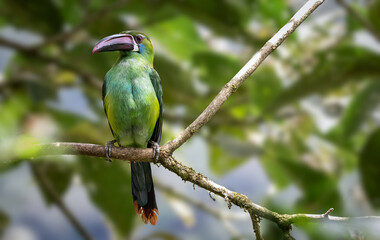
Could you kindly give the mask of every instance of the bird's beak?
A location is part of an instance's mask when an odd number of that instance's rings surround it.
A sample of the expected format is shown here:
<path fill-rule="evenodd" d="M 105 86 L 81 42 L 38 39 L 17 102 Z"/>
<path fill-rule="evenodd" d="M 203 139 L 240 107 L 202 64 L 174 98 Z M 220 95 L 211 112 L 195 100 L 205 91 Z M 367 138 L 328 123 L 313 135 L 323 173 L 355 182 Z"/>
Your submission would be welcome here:
<path fill-rule="evenodd" d="M 93 55 L 95 53 L 109 51 L 137 51 L 139 50 L 138 46 L 135 42 L 133 36 L 129 34 L 115 34 L 104 38 L 98 42 L 95 46 L 92 51 Z"/>

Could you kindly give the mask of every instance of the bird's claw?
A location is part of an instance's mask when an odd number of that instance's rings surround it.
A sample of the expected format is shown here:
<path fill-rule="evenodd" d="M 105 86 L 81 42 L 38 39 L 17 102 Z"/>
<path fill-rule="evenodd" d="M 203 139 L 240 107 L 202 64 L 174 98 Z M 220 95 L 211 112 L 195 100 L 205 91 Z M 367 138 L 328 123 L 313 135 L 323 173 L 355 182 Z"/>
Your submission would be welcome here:
<path fill-rule="evenodd" d="M 148 142 L 150 143 L 153 150 L 153 153 L 154 163 L 157 163 L 159 158 L 160 148 L 158 143 L 151 140 Z"/>
<path fill-rule="evenodd" d="M 111 158 L 111 153 L 112 147 L 113 147 L 115 142 L 117 141 L 115 140 L 111 140 L 113 141 L 108 141 L 105 146 L 106 161 L 111 162 L 113 161 L 109 158 Z"/>

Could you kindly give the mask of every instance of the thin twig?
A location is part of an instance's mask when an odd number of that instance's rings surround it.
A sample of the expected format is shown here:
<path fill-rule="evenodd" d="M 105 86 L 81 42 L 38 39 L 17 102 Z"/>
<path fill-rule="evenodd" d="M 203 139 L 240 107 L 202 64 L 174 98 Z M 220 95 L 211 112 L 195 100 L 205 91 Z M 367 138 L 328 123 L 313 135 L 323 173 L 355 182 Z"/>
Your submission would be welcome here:
<path fill-rule="evenodd" d="M 323 215 L 325 218 L 329 216 L 332 211 L 334 211 L 334 208 L 330 208 L 327 212 L 326 210 L 326 214 L 325 212 Z"/>
<path fill-rule="evenodd" d="M 380 216 L 370 216 L 350 217 L 344 217 L 332 216 L 328 214 L 326 214 L 327 212 L 326 213 L 320 214 L 298 214 L 284 215 L 284 216 L 290 224 L 291 223 L 313 222 L 321 222 L 325 221 L 336 222 L 342 222 L 363 221 L 368 221 L 366 220 L 373 221 L 379 221 L 380 223 Z"/>
<path fill-rule="evenodd" d="M 256 238 L 256 240 L 262 240 L 264 239 L 261 233 L 260 224 L 260 218 L 256 215 L 250 212 L 251 221 L 253 226 L 253 230 L 255 234 Z"/>
<path fill-rule="evenodd" d="M 38 166 L 34 166 L 36 167 L 32 167 L 32 171 L 35 177 L 39 182 L 41 186 L 49 196 L 57 205 L 58 207 L 67 218 L 69 221 L 82 237 L 87 240 L 93 240 L 93 238 L 90 234 L 82 225 L 61 199 L 59 195 L 57 193 L 54 188 L 49 182 L 41 171 Z"/>

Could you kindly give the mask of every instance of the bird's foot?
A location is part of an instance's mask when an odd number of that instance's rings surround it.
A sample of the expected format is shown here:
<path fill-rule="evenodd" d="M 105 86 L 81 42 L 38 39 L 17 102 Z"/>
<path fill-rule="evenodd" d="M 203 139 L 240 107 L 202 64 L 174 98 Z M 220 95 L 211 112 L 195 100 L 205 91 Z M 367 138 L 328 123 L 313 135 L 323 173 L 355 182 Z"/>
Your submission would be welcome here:
<path fill-rule="evenodd" d="M 111 151 L 113 146 L 114 148 L 114 143 L 116 143 L 116 140 L 111 140 L 113 141 L 108 141 L 105 146 L 106 161 L 111 162 L 113 161 L 109 158 L 111 158 Z"/>
<path fill-rule="evenodd" d="M 159 158 L 160 148 L 158 143 L 151 140 L 148 142 L 150 143 L 153 150 L 153 153 L 154 163 L 157 163 Z"/>

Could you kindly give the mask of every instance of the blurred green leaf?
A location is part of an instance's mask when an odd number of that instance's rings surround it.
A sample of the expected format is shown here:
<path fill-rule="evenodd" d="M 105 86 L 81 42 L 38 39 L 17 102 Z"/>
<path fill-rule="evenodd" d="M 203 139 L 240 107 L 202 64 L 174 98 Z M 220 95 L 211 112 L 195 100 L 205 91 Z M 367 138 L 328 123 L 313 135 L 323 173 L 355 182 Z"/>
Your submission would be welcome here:
<path fill-rule="evenodd" d="M 283 232 L 278 227 L 278 226 L 270 222 L 269 223 L 266 227 L 262 229 L 262 234 L 265 240 L 266 239 L 274 239 L 285 240 L 283 239 L 284 235 Z"/>
<path fill-rule="evenodd" d="M 358 20 L 356 16 L 353 15 L 355 14 L 348 14 L 350 13 L 346 14 L 346 19 L 347 33 L 355 34 L 356 31 L 359 31 L 363 29 L 363 24 L 359 21 Z M 350 6 L 354 9 L 354 11 L 358 12 L 359 15 L 363 15 L 364 17 L 365 13 L 363 11 L 364 9 L 362 8 L 354 2 L 349 2 L 351 3 L 346 3 L 351 5 Z"/>
<path fill-rule="evenodd" d="M 85 72 L 91 73 L 92 75 L 99 76 L 99 79 L 103 79 L 105 75 L 112 66 L 116 61 L 119 54 L 118 52 L 107 54 L 92 55 L 92 48 L 95 47 L 86 43 L 81 43 L 76 45 L 72 48 L 63 52 L 60 58 L 62 61 L 67 62 L 74 66 L 80 66 L 80 69 Z M 107 33 L 104 33 L 103 37 L 107 36 Z"/>
<path fill-rule="evenodd" d="M 358 164 L 358 160 L 357 149 L 350 148 L 346 147 L 337 147 L 335 155 L 334 157 L 333 155 L 333 159 L 337 159 L 340 169 L 348 171 L 352 171 L 356 169 Z M 357 145 L 361 146 L 364 144 L 358 144 Z"/>
<path fill-rule="evenodd" d="M 287 131 L 279 134 L 280 136 L 268 138 L 264 144 L 263 154 L 261 158 L 263 166 L 273 182 L 278 189 L 283 189 L 289 185 L 294 179 L 293 173 L 286 168 L 287 162 L 292 162 L 288 164 L 300 164 L 301 158 L 303 154 L 309 151 L 306 145 L 305 139 L 310 136 L 311 133 L 315 131 L 315 127 L 311 118 L 309 117 L 300 117 L 296 123 L 296 127 L 287 129 Z"/>
<path fill-rule="evenodd" d="M 57 89 L 51 78 L 53 72 L 53 68 L 46 68 L 46 63 L 44 62 L 29 56 L 25 56 L 20 54 L 16 54 L 12 59 L 13 64 L 9 66 L 7 73 L 10 77 L 6 80 L 11 87 L 13 94 L 22 95 L 29 98 L 24 99 L 27 103 L 29 105 L 40 108 L 41 106 L 41 102 L 50 98 L 55 98 Z"/>
<path fill-rule="evenodd" d="M 87 119 L 82 116 L 75 114 L 67 112 L 54 109 L 49 109 L 48 112 L 53 118 L 59 127 L 60 130 L 59 135 L 59 141 L 78 142 L 89 142 L 99 144 L 104 144 L 112 138 L 112 135 L 110 130 L 103 110 L 99 113 L 101 118 L 98 122 L 91 122 Z"/>
<path fill-rule="evenodd" d="M 195 0 L 187 1 L 183 1 L 169 0 L 171 1 L 154 0 L 136 1 L 131 1 L 125 9 L 125 11 L 131 11 L 131 14 L 138 15 L 139 19 L 148 27 L 152 24 L 174 18 L 185 16 L 191 19 L 196 19 L 196 22 L 199 23 L 213 31 L 220 36 L 241 40 L 239 37 L 243 36 L 245 41 L 254 46 L 259 46 L 263 43 L 261 39 L 258 40 L 257 38 L 246 31 L 245 27 L 247 23 L 255 13 L 251 2 L 247 1 L 212 0 L 205 2 Z M 223 8 L 223 12 L 219 10 Z"/>
<path fill-rule="evenodd" d="M 25 83 L 26 93 L 27 93 L 29 98 L 33 103 L 34 104 L 40 104 L 45 100 L 49 98 L 55 97 L 56 91 L 55 93 L 56 88 L 55 90 L 51 85 L 41 82 L 36 82 L 30 81 L 32 82 L 27 82 Z"/>
<path fill-rule="evenodd" d="M 204 21 L 211 23 L 211 20 L 208 20 L 208 18 L 214 19 L 212 21 L 217 23 L 221 23 L 227 26 L 232 26 L 236 27 L 240 25 L 241 21 L 242 13 L 238 11 L 235 5 L 229 1 L 225 0 L 214 0 L 204 1 L 190 0 L 188 1 L 184 1 L 180 2 L 176 1 L 171 1 L 176 4 L 176 6 L 189 15 L 194 19 L 201 19 Z M 223 9 L 223 11 L 220 10 Z"/>
<path fill-rule="evenodd" d="M 126 27 L 121 18 L 116 14 L 111 13 L 104 16 L 100 17 L 90 25 L 88 29 L 89 33 L 93 35 L 94 36 L 99 38 L 99 40 L 107 36 L 124 31 Z"/>
<path fill-rule="evenodd" d="M 10 220 L 6 213 L 4 213 L 4 212 L 0 210 L 0 236 L 2 236 L 5 230 L 9 224 Z"/>
<path fill-rule="evenodd" d="M 28 147 L 32 144 L 41 143 L 36 139 L 23 133 L 28 126 L 24 123 L 31 110 L 31 105 L 29 99 L 24 94 L 16 93 L 13 97 L 4 102 L 0 101 L 0 152 L 2 157 L 0 157 L 0 172 L 12 169 L 12 168 L 17 166 L 24 156 L 33 152 L 25 152 L 23 147 Z"/>
<path fill-rule="evenodd" d="M 221 176 L 229 172 L 234 169 L 248 160 L 246 157 L 238 157 L 228 153 L 227 151 L 219 146 L 211 146 L 210 155 L 211 153 L 210 160 L 210 167 L 213 173 L 219 176 Z"/>
<path fill-rule="evenodd" d="M 292 177 L 292 179 L 296 184 L 302 188 L 303 192 L 303 196 L 297 204 L 298 209 L 307 209 L 312 212 L 322 212 L 332 207 L 338 214 L 342 209 L 340 195 L 338 189 L 338 183 L 337 179 L 333 176 L 331 176 L 324 172 L 313 168 L 306 164 L 301 162 L 292 161 L 288 161 L 288 159 L 281 159 L 283 160 L 282 164 Z"/>
<path fill-rule="evenodd" d="M 50 108 L 46 110 L 53 118 L 58 125 L 60 125 L 61 130 L 65 132 L 76 126 L 82 122 L 89 120 L 80 115 L 60 110 L 54 108 Z"/>
<path fill-rule="evenodd" d="M 38 168 L 38 170 L 48 182 L 59 196 L 63 196 L 70 185 L 73 174 L 72 166 L 66 163 L 62 162 L 45 161 L 31 164 L 32 169 Z M 39 178 L 36 178 L 39 188 L 45 201 L 49 205 L 55 202 L 51 197 L 51 193 L 46 192 L 48 191 L 41 182 Z"/>
<path fill-rule="evenodd" d="M 267 0 L 258 0 L 260 1 L 255 1 L 255 8 L 257 8 L 258 15 L 260 16 L 261 21 L 266 21 L 270 23 L 275 22 L 277 27 L 281 26 L 286 23 L 285 22 L 289 20 L 290 16 L 290 12 L 288 6 L 288 5 L 285 1 L 279 0 L 265 1 Z"/>
<path fill-rule="evenodd" d="M 372 205 L 377 208 L 380 208 L 380 194 L 379 187 L 378 183 L 380 182 L 380 129 L 375 130 L 369 137 L 359 156 L 359 171 L 361 176 L 362 184 L 366 194 L 368 197 Z"/>
<path fill-rule="evenodd" d="M 84 142 L 89 142 L 97 144 L 104 144 L 108 141 L 112 139 L 113 139 L 113 137 L 109 128 L 108 124 L 106 124 L 106 120 L 104 116 L 104 125 L 94 124 L 93 124 L 86 122 L 79 122 L 75 125 L 73 126 L 65 132 L 65 139 L 67 139 L 67 141 Z"/>
<path fill-rule="evenodd" d="M 337 187 L 338 182 L 335 177 L 329 175 L 321 170 L 314 168 L 305 162 L 302 161 L 302 155 L 303 151 L 300 149 L 296 149 L 292 143 L 284 144 L 285 143 L 266 142 L 267 150 L 262 158 L 263 166 L 265 167 L 266 171 L 279 189 L 287 187 L 290 183 L 294 183 L 302 189 L 302 197 L 297 204 L 297 208 L 301 209 L 307 209 L 310 211 L 319 212 L 332 207 L 339 212 L 341 208 L 340 197 Z"/>
<path fill-rule="evenodd" d="M 166 20 L 148 27 L 147 26 L 146 32 L 150 32 L 149 33 L 154 45 L 155 41 L 159 42 L 160 46 L 164 47 L 167 51 L 168 57 L 173 56 L 179 59 L 184 60 L 190 60 L 193 55 L 198 51 L 206 50 L 207 48 L 205 44 L 199 35 L 195 27 L 195 23 L 190 19 L 186 17 L 177 17 L 177 18 Z"/>
<path fill-rule="evenodd" d="M 280 80 L 272 68 L 263 66 L 258 69 L 250 79 L 246 82 L 246 86 L 249 92 L 249 96 L 251 97 L 250 102 L 254 107 L 255 105 L 255 110 L 257 114 L 261 114 L 265 115 L 264 111 L 268 106 L 281 93 L 283 89 L 282 84 Z"/>
<path fill-rule="evenodd" d="M 0 157 L 0 171 L 3 171 L 11 169 L 16 166 L 21 159 L 26 155 L 30 156 L 31 151 L 25 152 L 23 147 L 29 147 L 31 143 L 32 145 L 40 142 L 33 137 L 22 133 L 27 127 L 24 122 L 28 114 L 31 110 L 31 106 L 30 102 L 26 96 L 17 93 L 14 97 L 4 102 L 0 102 L 0 152 L 3 157 Z"/>
<path fill-rule="evenodd" d="M 356 235 L 354 235 L 348 236 L 348 232 L 347 234 L 343 234 L 339 231 L 333 230 L 334 228 L 327 229 L 325 224 L 314 224 L 306 222 L 302 223 L 297 224 L 297 228 L 299 228 L 307 234 L 308 238 L 308 239 L 313 240 L 338 240 L 336 239 L 343 240 L 347 240 L 352 239 L 352 236 L 355 236 L 354 239 L 361 239 L 361 237 L 356 237 Z M 368 239 L 375 240 L 375 238 L 370 238 L 366 233 L 365 235 L 365 239 Z M 361 233 L 356 233 L 357 235 L 361 235 Z M 343 226 L 342 229 L 346 229 Z"/>
<path fill-rule="evenodd" d="M 196 53 L 193 57 L 193 63 L 200 73 L 200 77 L 203 82 L 207 84 L 215 91 L 219 91 L 221 87 L 225 85 L 238 71 L 241 68 L 242 64 L 238 61 L 232 57 L 208 51 L 200 52 Z"/>
<path fill-rule="evenodd" d="M 10 99 L 9 101 L 1 103 L 0 114 L 0 142 L 6 139 L 9 135 L 17 133 L 18 129 L 19 129 L 21 120 L 24 118 L 28 111 L 29 106 L 28 102 L 24 96 L 19 95 Z"/>
<path fill-rule="evenodd" d="M 178 15 L 173 5 L 169 4 L 169 1 L 157 0 L 130 0 L 127 4 L 123 6 L 122 10 L 127 16 L 132 17 L 133 21 L 138 19 L 139 22 L 143 25 L 142 28 L 144 28 L 156 23 L 175 17 Z M 144 30 L 144 32 L 150 36 L 149 32 Z"/>
<path fill-rule="evenodd" d="M 218 0 L 211 0 L 206 2 L 202 1 L 192 0 L 190 1 L 171 1 L 179 11 L 200 23 L 208 29 L 209 29 L 217 35 L 237 41 L 241 42 L 242 40 L 251 46 L 258 47 L 265 43 L 264 42 L 248 31 L 247 26 L 252 18 L 257 12 L 253 7 L 252 1 L 240 1 Z M 223 12 L 219 10 L 223 8 Z"/>
<path fill-rule="evenodd" d="M 354 96 L 339 122 L 333 130 L 331 130 L 329 134 L 330 138 L 334 140 L 339 143 L 344 143 L 348 141 L 352 135 L 356 133 L 365 120 L 368 119 L 369 113 L 370 115 L 372 111 L 377 105 L 380 100 L 380 81 L 374 79 L 367 84 L 363 89 Z"/>
<path fill-rule="evenodd" d="M 378 34 L 380 34 L 380 23 L 379 19 L 380 13 L 380 1 L 378 0 L 373 0 L 375 1 L 371 1 L 368 7 L 368 11 L 369 19 L 371 23 L 376 29 Z"/>
<path fill-rule="evenodd" d="M 260 149 L 250 143 L 245 142 L 245 139 L 239 139 L 226 134 L 221 133 L 212 137 L 210 146 L 211 150 L 210 161 L 210 168 L 215 174 L 220 175 L 226 174 L 247 161 L 251 157 L 258 154 L 260 151 Z"/>
<path fill-rule="evenodd" d="M 65 21 L 67 23 L 74 24 L 72 25 L 78 24 L 83 16 L 81 8 L 80 1 L 74 0 L 60 0 L 59 2 L 61 5 L 60 9 L 61 11 L 61 15 Z"/>
<path fill-rule="evenodd" d="M 184 69 L 176 62 L 169 59 L 161 54 L 157 54 L 155 57 L 154 64 L 155 68 L 159 74 L 161 79 L 161 83 L 164 90 L 163 92 L 164 96 L 163 95 L 165 105 L 175 104 L 184 99 L 188 100 L 193 98 L 196 93 L 194 89 L 190 72 Z"/>
<path fill-rule="evenodd" d="M 365 49 L 348 45 L 343 43 L 343 44 L 336 48 L 321 52 L 317 56 L 318 62 L 310 72 L 300 77 L 298 82 L 286 89 L 268 106 L 267 111 L 271 112 L 282 107 L 283 106 L 308 95 L 312 93 L 319 93 L 337 88 L 351 81 L 358 81 L 366 79 L 373 76 L 378 76 L 380 73 L 380 55 Z"/>
<path fill-rule="evenodd" d="M 61 16 L 59 11 L 54 1 L 48 0 L 35 0 L 31 1 L 15 0 L 4 0 L 4 9 L 1 10 L 2 14 L 6 17 L 8 22 L 14 24 L 15 26 L 36 31 L 46 35 L 50 35 L 61 31 L 63 24 Z"/>
<path fill-rule="evenodd" d="M 242 120 L 244 119 L 252 113 L 251 109 L 244 105 L 239 105 L 241 106 L 234 106 L 233 108 L 229 109 L 229 111 L 233 118 Z"/>
<path fill-rule="evenodd" d="M 102 0 L 91 0 L 93 1 L 84 2 L 84 4 L 83 5 L 88 7 L 89 9 L 93 10 L 97 10 L 105 7 L 117 1 L 118 0 L 107 0 L 106 2 Z"/>
<path fill-rule="evenodd" d="M 131 186 L 131 179 L 130 172 L 126 169 L 130 166 L 127 162 L 115 161 L 108 163 L 104 160 L 93 158 L 83 158 L 78 160 L 79 172 L 91 199 L 94 204 L 100 209 L 113 225 L 118 234 L 122 237 L 125 237 L 129 235 L 133 226 L 134 218 L 137 216 L 134 210 L 133 206 Z"/>
<path fill-rule="evenodd" d="M 291 182 L 290 176 L 281 164 L 284 158 L 294 159 L 297 155 L 289 148 L 281 144 L 276 143 L 272 141 L 267 141 L 265 145 L 266 149 L 260 159 L 262 164 L 270 178 L 278 189 L 283 189 L 288 186 Z"/>

